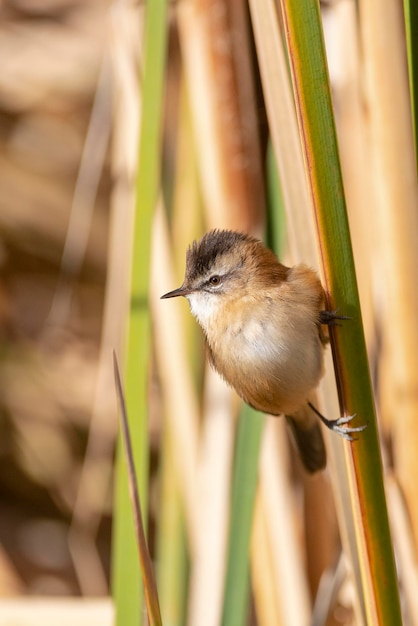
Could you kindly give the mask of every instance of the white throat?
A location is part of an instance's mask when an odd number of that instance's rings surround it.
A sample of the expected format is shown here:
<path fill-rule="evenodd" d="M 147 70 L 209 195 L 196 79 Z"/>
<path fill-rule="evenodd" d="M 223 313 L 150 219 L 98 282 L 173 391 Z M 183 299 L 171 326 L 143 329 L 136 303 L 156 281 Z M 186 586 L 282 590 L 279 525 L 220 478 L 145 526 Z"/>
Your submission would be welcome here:
<path fill-rule="evenodd" d="M 202 291 L 198 291 L 189 294 L 186 296 L 189 302 L 190 308 L 193 315 L 197 320 L 205 331 L 206 331 L 217 314 L 221 305 L 218 295 Z"/>

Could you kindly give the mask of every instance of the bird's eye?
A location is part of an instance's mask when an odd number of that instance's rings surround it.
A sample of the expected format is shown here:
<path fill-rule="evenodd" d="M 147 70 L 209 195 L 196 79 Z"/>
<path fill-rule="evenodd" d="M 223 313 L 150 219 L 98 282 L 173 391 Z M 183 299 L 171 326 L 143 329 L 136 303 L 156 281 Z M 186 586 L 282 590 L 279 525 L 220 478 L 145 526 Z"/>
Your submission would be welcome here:
<path fill-rule="evenodd" d="M 216 275 L 214 275 L 209 278 L 209 283 L 214 286 L 216 286 L 220 284 L 221 283 L 221 279 L 220 276 Z"/>

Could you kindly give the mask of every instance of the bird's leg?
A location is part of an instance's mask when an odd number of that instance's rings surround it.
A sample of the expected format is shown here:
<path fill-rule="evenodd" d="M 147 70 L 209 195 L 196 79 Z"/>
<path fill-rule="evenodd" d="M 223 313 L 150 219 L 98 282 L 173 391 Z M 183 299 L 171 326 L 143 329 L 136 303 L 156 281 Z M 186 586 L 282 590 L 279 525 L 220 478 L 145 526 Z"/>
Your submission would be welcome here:
<path fill-rule="evenodd" d="M 367 428 L 368 424 L 363 425 L 355 427 L 345 426 L 345 425 L 350 423 L 352 419 L 356 416 L 356 414 L 338 418 L 334 420 L 330 420 L 321 414 L 311 402 L 307 402 L 309 406 L 320 419 L 329 429 L 338 434 L 344 438 L 349 441 L 353 441 L 356 439 L 351 435 L 354 433 L 361 432 Z"/>
<path fill-rule="evenodd" d="M 334 420 L 330 420 L 321 414 L 311 402 L 307 402 L 309 406 L 320 419 L 324 425 L 344 438 L 349 441 L 354 441 L 355 439 L 352 435 L 352 433 L 361 432 L 367 428 L 368 424 L 355 427 L 347 426 L 356 415 L 356 414 L 338 418 Z M 319 320 L 320 324 L 331 326 L 339 325 L 337 320 L 347 320 L 352 319 L 347 316 L 337 315 L 339 309 L 331 311 L 325 310 L 319 312 Z"/>

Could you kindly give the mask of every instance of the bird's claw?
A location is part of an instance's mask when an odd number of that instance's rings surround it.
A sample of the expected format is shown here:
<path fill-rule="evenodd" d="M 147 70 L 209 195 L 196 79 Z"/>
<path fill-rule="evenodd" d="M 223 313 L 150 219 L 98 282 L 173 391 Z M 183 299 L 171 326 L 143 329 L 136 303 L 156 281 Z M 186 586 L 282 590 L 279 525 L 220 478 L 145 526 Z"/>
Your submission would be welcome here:
<path fill-rule="evenodd" d="M 320 311 L 319 316 L 319 320 L 320 324 L 331 326 L 336 326 L 340 325 L 337 320 L 349 320 L 353 318 L 341 315 L 337 315 L 339 309 L 330 311 L 326 310 Z"/>
<path fill-rule="evenodd" d="M 320 413 L 312 403 L 308 402 L 309 405 L 312 409 L 318 416 L 321 420 L 329 429 L 338 434 L 345 439 L 349 441 L 354 441 L 356 438 L 352 434 L 364 431 L 367 427 L 368 423 L 355 427 L 345 426 L 350 423 L 352 419 L 356 418 L 356 414 L 341 417 L 337 419 L 333 420 L 328 419 Z"/>
<path fill-rule="evenodd" d="M 351 427 L 341 426 L 349 423 L 357 415 L 355 414 L 347 416 L 341 417 L 335 420 L 327 420 L 328 423 L 324 422 L 332 431 L 338 434 L 348 441 L 353 441 L 357 439 L 351 435 L 353 433 L 362 432 L 367 428 L 368 424 L 364 424 L 356 427 Z"/>

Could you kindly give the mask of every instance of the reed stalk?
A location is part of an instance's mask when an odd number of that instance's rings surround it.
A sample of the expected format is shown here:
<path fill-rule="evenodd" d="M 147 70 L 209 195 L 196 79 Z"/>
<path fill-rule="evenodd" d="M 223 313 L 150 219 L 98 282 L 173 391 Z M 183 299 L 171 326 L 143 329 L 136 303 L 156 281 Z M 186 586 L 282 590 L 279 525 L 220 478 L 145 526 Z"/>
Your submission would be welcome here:
<path fill-rule="evenodd" d="M 144 64 L 142 88 L 142 115 L 140 132 L 136 189 L 136 204 L 132 237 L 130 302 L 125 370 L 126 402 L 140 497 L 144 519 L 147 520 L 148 500 L 148 389 L 151 323 L 148 302 L 152 222 L 160 181 L 160 134 L 165 73 L 166 28 L 166 16 L 167 4 L 165 0 L 157 0 L 147 4 L 145 21 Z M 115 509 L 113 539 L 113 591 L 116 607 L 116 623 L 122 626 L 137 625 L 143 617 L 139 560 L 136 553 L 136 543 L 125 461 L 120 440 L 117 453 Z"/>
<path fill-rule="evenodd" d="M 400 608 L 397 581 L 387 513 L 377 427 L 357 288 L 333 116 L 321 22 L 318 3 L 311 0 L 301 2 L 282 0 L 282 9 L 302 145 L 314 206 L 325 281 L 330 309 L 339 305 L 353 319 L 341 329 L 331 329 L 331 339 L 342 415 L 356 414 L 369 426 L 354 444 L 349 444 L 346 452 L 353 465 L 354 481 L 351 495 L 358 500 L 358 510 L 362 513 L 357 519 L 359 538 L 358 545 L 366 612 L 370 623 L 392 625 L 401 624 Z"/>

